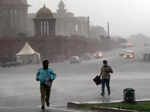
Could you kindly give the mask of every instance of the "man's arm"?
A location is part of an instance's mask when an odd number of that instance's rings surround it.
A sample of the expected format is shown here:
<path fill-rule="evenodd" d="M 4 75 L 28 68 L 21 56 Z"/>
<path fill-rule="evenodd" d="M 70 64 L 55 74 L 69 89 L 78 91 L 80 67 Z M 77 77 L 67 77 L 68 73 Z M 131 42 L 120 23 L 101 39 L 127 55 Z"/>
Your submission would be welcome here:
<path fill-rule="evenodd" d="M 55 80 L 56 78 L 56 74 L 51 68 L 49 72 L 50 72 L 50 78 L 51 80 Z"/>
<path fill-rule="evenodd" d="M 110 66 L 110 73 L 113 73 L 114 72 L 112 68 Z"/>
<path fill-rule="evenodd" d="M 36 81 L 39 81 L 39 77 L 40 73 L 39 70 L 36 75 Z"/>
<path fill-rule="evenodd" d="M 56 78 L 56 73 L 52 72 L 52 80 L 55 80 Z"/>

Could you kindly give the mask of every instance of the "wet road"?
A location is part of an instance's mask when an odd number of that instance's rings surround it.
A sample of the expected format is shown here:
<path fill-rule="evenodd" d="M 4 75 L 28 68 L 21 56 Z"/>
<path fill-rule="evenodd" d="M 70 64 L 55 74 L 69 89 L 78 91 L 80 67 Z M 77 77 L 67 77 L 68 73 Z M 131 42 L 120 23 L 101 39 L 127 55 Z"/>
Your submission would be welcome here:
<path fill-rule="evenodd" d="M 150 64 L 137 61 L 126 61 L 121 59 L 116 57 L 117 58 L 109 58 L 110 62 L 115 72 L 112 76 L 111 85 L 111 89 L 112 93 L 110 97 L 106 96 L 104 99 L 100 95 L 100 91 L 101 93 L 100 87 L 98 87 L 93 83 L 92 79 L 99 71 L 101 64 L 101 60 L 93 60 L 85 62 L 78 64 L 69 64 L 68 62 L 55 64 L 52 64 L 53 69 L 57 72 L 57 80 L 53 84 L 51 100 L 51 105 L 53 109 L 50 109 L 50 112 L 63 112 L 67 102 L 74 101 L 84 102 L 89 101 L 103 101 L 122 100 L 123 96 L 123 89 L 126 88 L 131 87 L 135 89 L 136 97 L 138 99 L 145 99 L 150 98 L 150 86 L 149 88 L 150 80 L 150 70 L 149 68 Z M 0 105 L 2 112 L 9 112 L 9 110 L 19 112 L 30 109 L 36 112 L 40 112 L 40 100 L 39 83 L 35 81 L 35 76 L 36 72 L 40 65 L 36 65 L 34 66 L 23 66 L 15 68 L 0 68 Z"/>

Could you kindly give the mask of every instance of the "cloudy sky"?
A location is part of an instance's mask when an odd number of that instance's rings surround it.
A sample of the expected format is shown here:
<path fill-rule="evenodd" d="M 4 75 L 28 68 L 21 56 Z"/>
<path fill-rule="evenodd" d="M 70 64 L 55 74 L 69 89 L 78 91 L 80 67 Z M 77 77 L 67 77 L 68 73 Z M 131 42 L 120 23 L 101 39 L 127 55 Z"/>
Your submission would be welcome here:
<path fill-rule="evenodd" d="M 143 33 L 149 36 L 150 36 L 150 0 L 64 0 L 67 10 L 72 12 L 75 13 L 76 16 L 90 16 L 91 24 L 97 24 L 103 26 L 106 30 L 106 24 L 108 20 L 110 22 L 111 34 L 114 35 L 120 35 L 125 37 L 130 35 L 133 34 L 139 33 Z M 28 3 L 32 6 L 29 8 L 29 12 L 36 12 L 39 8 L 43 6 L 44 2 L 44 0 L 28 0 Z M 47 7 L 51 9 L 54 12 L 56 12 L 58 4 L 60 0 L 45 0 Z"/>

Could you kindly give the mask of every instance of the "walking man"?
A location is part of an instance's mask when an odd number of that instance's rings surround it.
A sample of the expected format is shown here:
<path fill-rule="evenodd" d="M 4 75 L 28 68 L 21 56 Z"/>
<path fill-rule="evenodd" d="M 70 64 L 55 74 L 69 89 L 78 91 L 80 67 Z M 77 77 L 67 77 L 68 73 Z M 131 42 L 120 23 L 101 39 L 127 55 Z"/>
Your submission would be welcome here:
<path fill-rule="evenodd" d="M 110 88 L 110 73 L 113 73 L 113 71 L 111 67 L 110 65 L 109 67 L 107 60 L 103 60 L 103 66 L 101 67 L 101 71 L 100 76 L 102 80 L 102 91 L 101 95 L 104 96 L 105 94 L 105 86 L 106 84 L 108 95 L 112 94 L 111 93 Z"/>
<path fill-rule="evenodd" d="M 49 66 L 49 62 L 48 60 L 44 60 L 42 64 L 43 64 L 43 68 L 42 66 L 38 71 L 36 75 L 36 80 L 39 81 L 40 81 L 40 86 L 41 100 L 41 109 L 44 110 L 45 108 L 45 102 L 49 108 L 50 103 L 49 105 L 49 100 L 51 93 L 51 89 L 53 81 L 54 80 L 56 79 L 56 75 L 53 71 Z"/>

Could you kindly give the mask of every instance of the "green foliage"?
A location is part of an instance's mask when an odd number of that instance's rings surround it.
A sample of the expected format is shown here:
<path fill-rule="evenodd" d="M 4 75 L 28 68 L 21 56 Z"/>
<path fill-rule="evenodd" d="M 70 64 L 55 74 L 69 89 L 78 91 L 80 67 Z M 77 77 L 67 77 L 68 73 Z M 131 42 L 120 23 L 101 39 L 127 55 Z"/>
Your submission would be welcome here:
<path fill-rule="evenodd" d="M 134 104 L 132 104 L 120 102 L 121 103 L 116 103 L 102 104 L 82 104 L 79 106 L 77 106 L 81 109 L 86 110 L 92 109 L 94 107 L 103 107 L 118 108 L 123 109 L 136 110 L 142 112 L 150 112 L 150 102 L 138 102 Z"/>
<path fill-rule="evenodd" d="M 145 112 L 150 112 L 150 102 L 138 102 L 134 104 L 124 103 L 119 103 L 105 104 L 100 104 L 96 106 L 99 106 L 110 107 L 124 109 L 135 110 Z"/>

